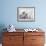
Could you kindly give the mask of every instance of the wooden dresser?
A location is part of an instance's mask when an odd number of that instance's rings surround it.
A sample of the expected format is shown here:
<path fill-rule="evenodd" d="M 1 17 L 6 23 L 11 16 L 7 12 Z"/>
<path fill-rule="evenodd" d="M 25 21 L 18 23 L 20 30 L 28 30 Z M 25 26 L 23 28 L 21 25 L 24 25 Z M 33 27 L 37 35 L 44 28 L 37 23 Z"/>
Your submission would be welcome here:
<path fill-rule="evenodd" d="M 45 37 L 44 33 L 45 34 L 44 32 L 3 32 L 3 40 L 2 45 L 5 46 L 44 46 L 44 40 L 45 42 L 44 38 L 45 39 L 44 35 Z"/>

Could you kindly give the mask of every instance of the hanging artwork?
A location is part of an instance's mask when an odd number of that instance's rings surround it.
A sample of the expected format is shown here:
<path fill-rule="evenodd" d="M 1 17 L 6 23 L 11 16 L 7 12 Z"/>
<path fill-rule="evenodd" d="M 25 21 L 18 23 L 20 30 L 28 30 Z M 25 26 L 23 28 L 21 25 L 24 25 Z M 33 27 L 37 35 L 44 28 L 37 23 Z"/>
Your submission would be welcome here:
<path fill-rule="evenodd" d="M 36 21 L 35 20 L 35 8 L 33 7 L 18 7 L 17 10 L 17 20 L 21 22 L 22 21 L 23 22 L 27 22 L 25 21 L 30 22 Z"/>

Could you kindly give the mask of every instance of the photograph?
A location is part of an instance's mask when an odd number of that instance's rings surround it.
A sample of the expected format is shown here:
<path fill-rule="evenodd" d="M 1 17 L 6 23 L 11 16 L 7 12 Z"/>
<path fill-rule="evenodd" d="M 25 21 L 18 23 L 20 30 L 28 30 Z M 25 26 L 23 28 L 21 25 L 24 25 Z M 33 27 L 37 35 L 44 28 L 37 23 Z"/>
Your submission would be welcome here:
<path fill-rule="evenodd" d="M 28 22 L 35 21 L 35 8 L 33 7 L 18 7 L 17 10 L 17 20 L 20 21 L 26 22 L 27 20 L 27 22 L 30 21 Z"/>

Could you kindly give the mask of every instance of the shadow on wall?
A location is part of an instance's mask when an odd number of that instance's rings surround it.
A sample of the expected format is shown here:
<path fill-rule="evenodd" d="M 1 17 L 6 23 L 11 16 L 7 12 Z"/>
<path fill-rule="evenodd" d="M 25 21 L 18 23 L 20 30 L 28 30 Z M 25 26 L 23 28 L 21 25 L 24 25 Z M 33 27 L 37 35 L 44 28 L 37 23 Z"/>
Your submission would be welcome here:
<path fill-rule="evenodd" d="M 7 31 L 3 29 L 6 28 L 4 24 L 0 24 L 0 43 L 2 43 L 2 36 L 4 35 L 1 33 Z"/>

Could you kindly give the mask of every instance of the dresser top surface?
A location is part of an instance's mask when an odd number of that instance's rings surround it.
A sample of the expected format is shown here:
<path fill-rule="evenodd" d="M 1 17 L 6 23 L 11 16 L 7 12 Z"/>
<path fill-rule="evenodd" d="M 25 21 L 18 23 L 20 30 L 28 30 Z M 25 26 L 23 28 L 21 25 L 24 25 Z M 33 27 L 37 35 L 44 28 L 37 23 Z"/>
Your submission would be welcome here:
<path fill-rule="evenodd" d="M 45 32 L 43 30 L 33 31 L 28 31 L 26 32 L 24 29 L 15 29 L 17 30 L 13 33 L 18 32 L 23 32 L 27 33 L 27 32 L 32 33 L 34 33 Z M 7 33 L 9 32 L 7 31 L 6 31 Z M 11 31 L 10 33 L 12 33 Z"/>

